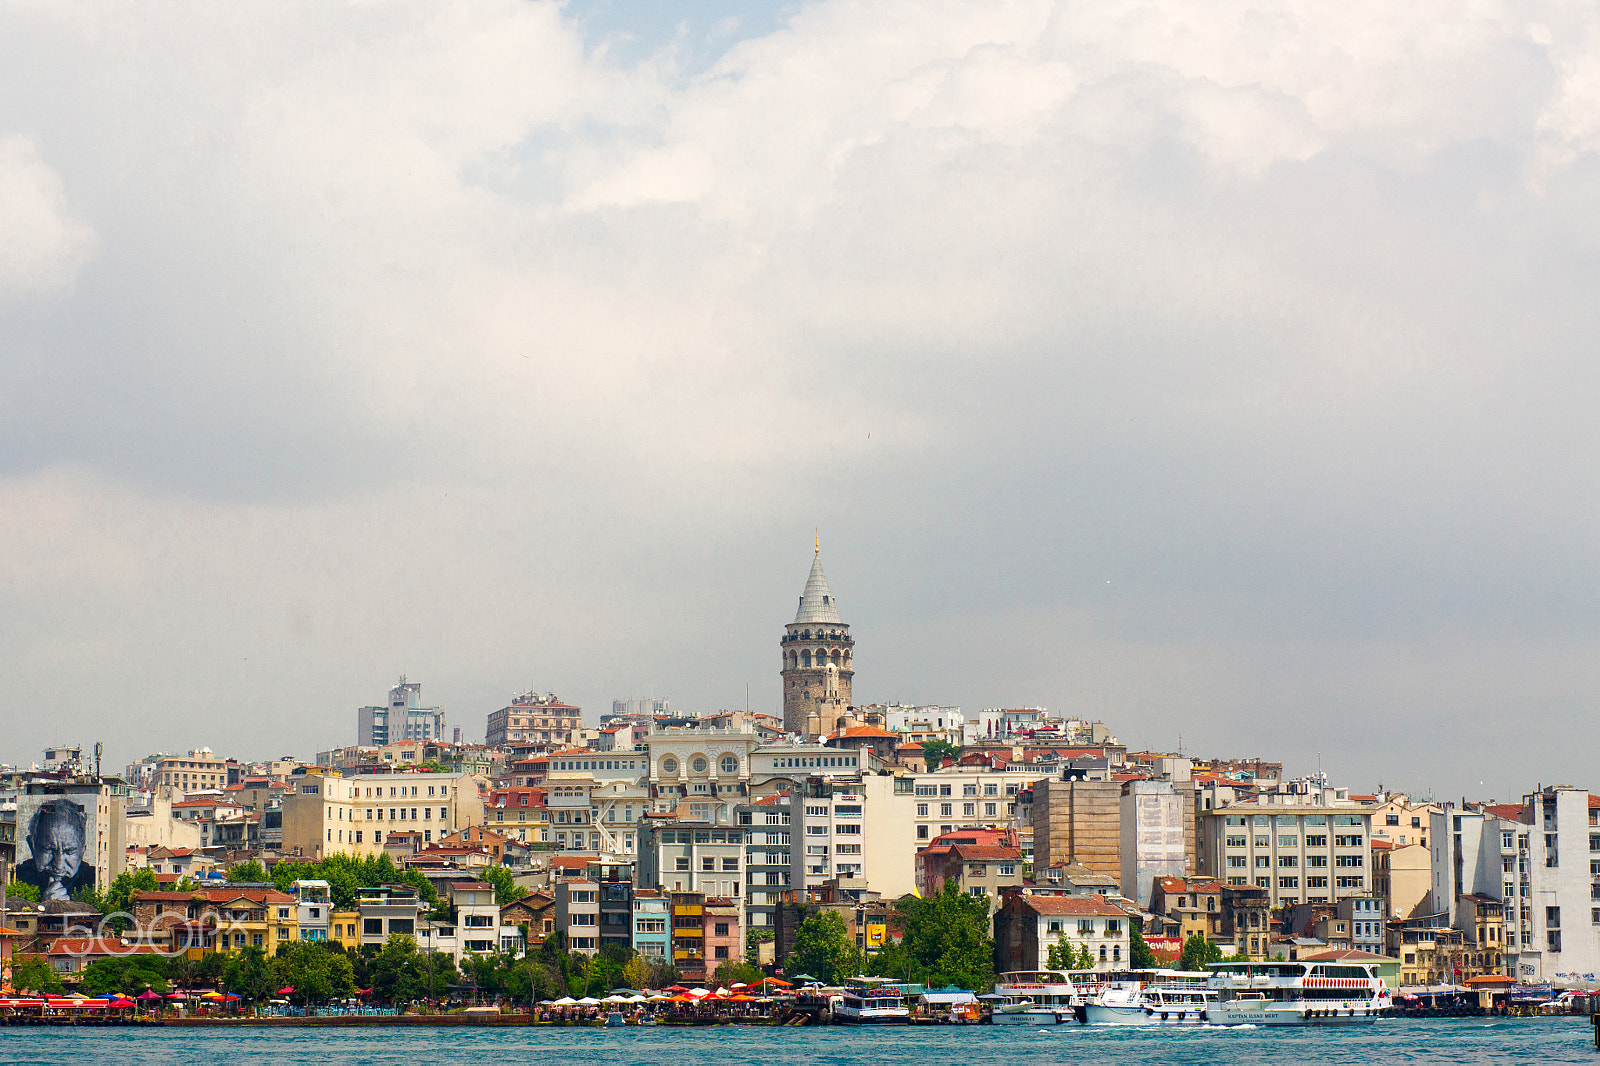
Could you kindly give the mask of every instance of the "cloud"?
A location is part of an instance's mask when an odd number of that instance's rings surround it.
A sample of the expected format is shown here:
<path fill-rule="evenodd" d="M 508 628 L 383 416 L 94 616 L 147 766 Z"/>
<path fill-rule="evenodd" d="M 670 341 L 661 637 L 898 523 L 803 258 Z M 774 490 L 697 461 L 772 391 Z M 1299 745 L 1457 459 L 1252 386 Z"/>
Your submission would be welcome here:
<path fill-rule="evenodd" d="M 91 228 L 71 212 L 60 177 L 39 156 L 35 142 L 25 135 L 0 136 L 0 298 L 12 299 L 55 293 L 71 285 L 84 261 L 92 254 L 95 239 Z"/>
<path fill-rule="evenodd" d="M 1559 717 L 1588 705 L 1582 658 L 1594 649 L 1594 300 L 1600 236 L 1595 13 L 1570 3 L 1290 4 L 815 3 L 734 23 L 732 10 L 618 58 L 618 11 L 510 1 L 487 4 L 51 7 L 9 11 L 0 38 L 0 136 L 0 279 L 0 488 L 12 508 L 0 531 L 14 622 L 0 666 L 65 726 L 103 678 L 130 679 L 151 745 L 201 744 L 219 702 L 274 724 L 241 742 L 346 740 L 348 713 L 406 668 L 468 724 L 530 679 L 590 704 L 650 686 L 692 706 L 777 699 L 771 646 L 817 525 L 863 646 L 860 696 L 1096 708 L 1125 739 L 1183 733 L 1188 746 L 1241 751 L 1269 738 L 1297 770 L 1315 755 L 1295 730 L 1263 733 L 1261 724 L 1333 719 L 1370 732 L 1405 717 L 1420 774 L 1443 786 L 1450 763 L 1500 759 L 1492 728 L 1444 756 L 1423 744 L 1450 715 L 1500 722 L 1527 691 Z M 1344 774 L 1395 783 L 1389 764 L 1353 749 Z M 1530 762 L 1505 770 L 1502 792 L 1550 774 Z"/>

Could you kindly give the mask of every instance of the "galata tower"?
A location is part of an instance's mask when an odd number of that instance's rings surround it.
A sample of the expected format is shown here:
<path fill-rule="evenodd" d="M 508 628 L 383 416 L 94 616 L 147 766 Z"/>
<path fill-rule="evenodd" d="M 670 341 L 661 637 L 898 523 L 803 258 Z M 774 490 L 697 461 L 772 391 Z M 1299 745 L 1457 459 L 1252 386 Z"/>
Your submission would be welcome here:
<path fill-rule="evenodd" d="M 781 641 L 784 727 L 788 732 L 801 734 L 830 733 L 852 705 L 853 639 L 840 617 L 820 561 L 820 542 L 817 543 L 812 566 L 793 621 L 787 625 Z"/>

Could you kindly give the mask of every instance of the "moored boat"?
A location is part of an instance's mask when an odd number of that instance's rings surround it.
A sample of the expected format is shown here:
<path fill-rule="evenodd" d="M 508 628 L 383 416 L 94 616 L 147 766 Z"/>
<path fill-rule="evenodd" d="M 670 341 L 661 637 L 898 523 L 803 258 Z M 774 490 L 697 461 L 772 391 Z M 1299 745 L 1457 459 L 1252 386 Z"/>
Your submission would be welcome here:
<path fill-rule="evenodd" d="M 1052 1025 L 1076 1021 L 1079 996 L 1070 977 L 1061 971 L 1019 971 L 999 975 L 993 992 L 998 999 L 991 1013 L 991 1023 L 998 1024 Z"/>
<path fill-rule="evenodd" d="M 833 1002 L 832 1013 L 834 1022 L 849 1024 L 904 1024 L 909 1022 L 912 1010 L 905 1002 L 906 988 L 889 978 L 857 977 L 846 980 L 841 995 Z M 918 985 L 917 994 L 922 991 Z"/>
<path fill-rule="evenodd" d="M 1215 1005 L 1208 1008 L 1208 1020 L 1219 1025 L 1245 1024 L 1278 1026 L 1371 1024 L 1392 1006 L 1391 992 L 1372 964 L 1352 963 L 1263 962 L 1211 964 L 1207 987 L 1218 995 Z"/>
<path fill-rule="evenodd" d="M 1218 993 L 1206 987 L 1210 973 L 1157 970 L 1109 974 L 1098 992 L 1087 1000 L 1083 1009 L 1084 1020 L 1090 1025 L 1200 1024 L 1209 1021 L 1209 1010 L 1218 1000 Z"/>

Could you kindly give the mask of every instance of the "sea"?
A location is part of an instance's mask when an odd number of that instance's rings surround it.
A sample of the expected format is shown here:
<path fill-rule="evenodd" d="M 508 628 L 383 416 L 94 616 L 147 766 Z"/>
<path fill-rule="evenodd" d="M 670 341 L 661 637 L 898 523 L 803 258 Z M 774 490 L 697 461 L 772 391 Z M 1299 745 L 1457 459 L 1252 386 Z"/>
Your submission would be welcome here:
<path fill-rule="evenodd" d="M 368 1063 L 404 1066 L 482 1066 L 502 1062 L 582 1066 L 643 1063 L 670 1066 L 768 1066 L 790 1063 L 970 1066 L 974 1064 L 1139 1064 L 1272 1066 L 1389 1063 L 1600 1063 L 1588 1017 L 1385 1019 L 1368 1027 L 1273 1029 L 1206 1027 L 1169 1028 L 1060 1026 L 886 1027 L 557 1028 L 320 1029 L 274 1028 L 211 1030 L 142 1028 L 0 1028 L 0 1062 L 53 1064 L 116 1063 L 247 1064 L 268 1063 Z"/>

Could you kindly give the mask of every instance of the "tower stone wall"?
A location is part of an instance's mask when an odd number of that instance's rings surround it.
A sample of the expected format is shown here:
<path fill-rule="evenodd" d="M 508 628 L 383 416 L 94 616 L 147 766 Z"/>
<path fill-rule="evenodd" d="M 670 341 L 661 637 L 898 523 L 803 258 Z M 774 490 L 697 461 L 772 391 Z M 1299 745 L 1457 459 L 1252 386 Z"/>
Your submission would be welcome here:
<path fill-rule="evenodd" d="M 838 614 L 837 605 L 822 570 L 819 551 L 815 556 L 794 620 L 786 626 L 781 642 L 784 725 L 787 732 L 803 734 L 834 732 L 840 719 L 853 704 L 853 638 Z"/>

